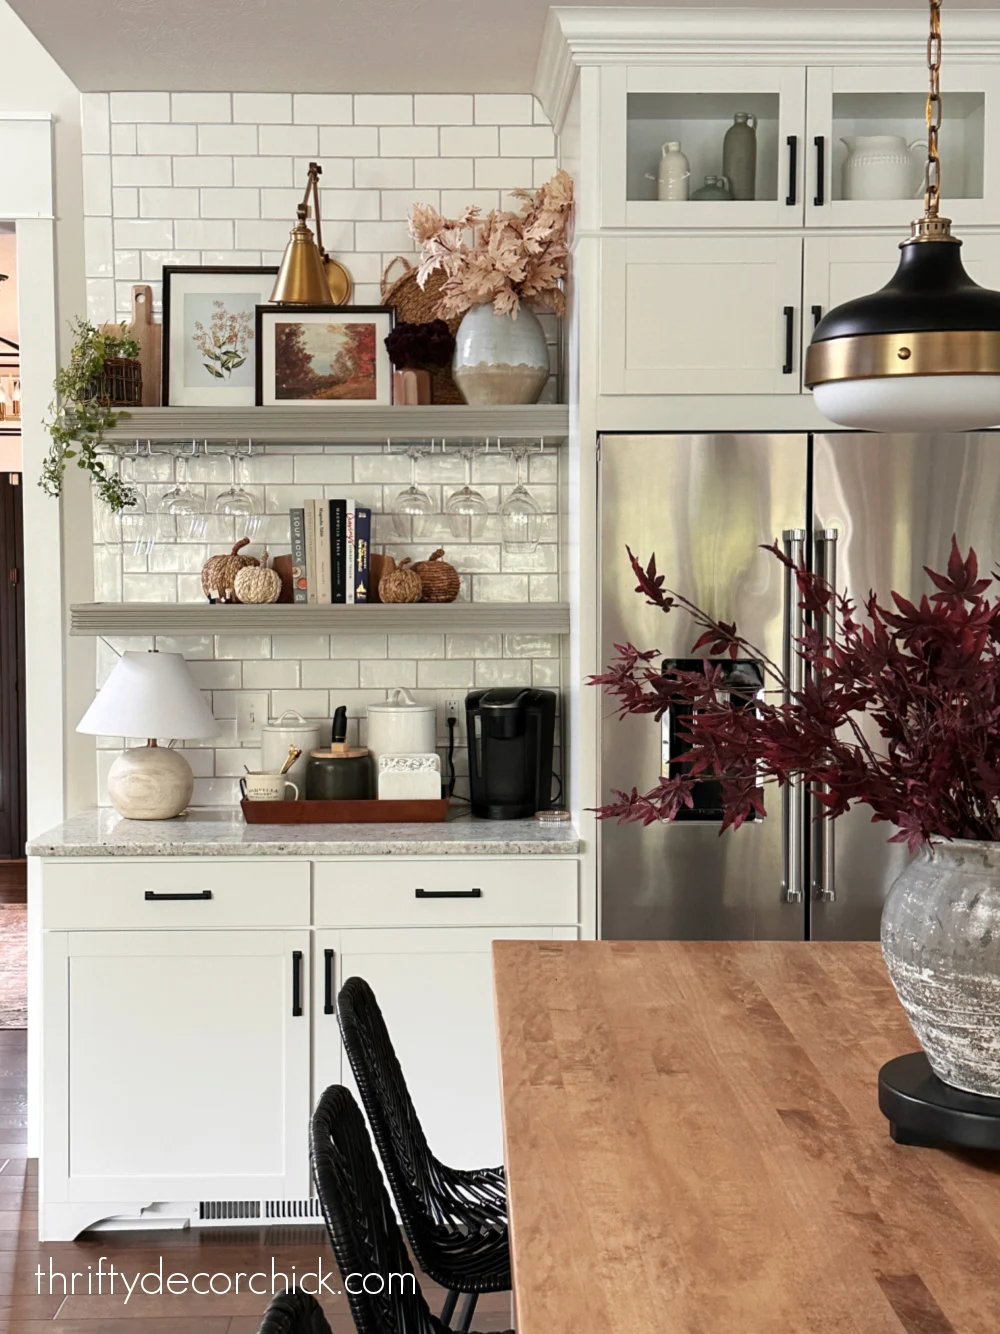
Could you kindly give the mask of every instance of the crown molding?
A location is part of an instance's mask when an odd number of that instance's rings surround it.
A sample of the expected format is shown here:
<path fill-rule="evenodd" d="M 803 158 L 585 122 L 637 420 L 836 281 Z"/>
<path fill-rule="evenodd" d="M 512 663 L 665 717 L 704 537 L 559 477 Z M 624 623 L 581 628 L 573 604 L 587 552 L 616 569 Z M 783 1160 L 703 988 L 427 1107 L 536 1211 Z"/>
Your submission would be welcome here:
<path fill-rule="evenodd" d="M 558 132 L 562 129 L 580 67 L 589 65 L 660 64 L 666 59 L 695 64 L 906 64 L 926 59 L 927 17 L 922 5 L 907 10 L 691 9 L 553 7 L 549 10 L 536 69 L 534 91 Z M 1000 63 L 1000 10 L 958 10 L 943 16 L 946 62 Z"/>

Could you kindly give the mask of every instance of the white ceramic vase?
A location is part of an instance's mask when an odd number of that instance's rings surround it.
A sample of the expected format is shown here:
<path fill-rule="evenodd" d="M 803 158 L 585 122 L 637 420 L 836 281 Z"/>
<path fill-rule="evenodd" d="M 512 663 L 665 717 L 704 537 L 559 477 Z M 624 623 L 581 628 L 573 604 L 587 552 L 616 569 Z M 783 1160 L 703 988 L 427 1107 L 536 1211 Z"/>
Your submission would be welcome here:
<path fill-rule="evenodd" d="M 935 1074 L 947 1084 L 975 1094 L 1000 1098 L 1000 843 L 958 840 L 922 849 L 893 884 L 883 910 L 881 937 L 884 957 L 896 991 Z"/>
<path fill-rule="evenodd" d="M 453 367 L 453 377 L 467 403 L 473 405 L 508 404 L 528 404 L 536 402 L 549 377 L 549 358 L 544 332 L 535 314 L 525 303 L 521 301 L 516 318 L 511 314 L 497 314 L 491 304 L 474 307 L 465 314 L 456 334 Z"/>
<path fill-rule="evenodd" d="M 658 198 L 662 201 L 687 201 L 689 196 L 690 169 L 689 162 L 678 141 L 668 141 L 662 145 L 661 154 L 658 169 Z"/>
<path fill-rule="evenodd" d="M 843 166 L 842 197 L 848 200 L 899 200 L 913 198 L 916 186 L 917 171 L 912 153 L 915 148 L 927 146 L 918 139 L 908 144 L 904 137 L 891 135 L 861 135 L 841 138 L 849 153 Z"/>

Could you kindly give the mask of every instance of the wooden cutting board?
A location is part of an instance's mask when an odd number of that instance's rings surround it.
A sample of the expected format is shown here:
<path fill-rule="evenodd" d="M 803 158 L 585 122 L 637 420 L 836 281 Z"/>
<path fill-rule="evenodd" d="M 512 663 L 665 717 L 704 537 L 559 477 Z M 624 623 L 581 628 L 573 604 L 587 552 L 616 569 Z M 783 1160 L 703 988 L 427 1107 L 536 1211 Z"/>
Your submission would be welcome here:
<path fill-rule="evenodd" d="M 161 401 L 161 349 L 162 325 L 153 322 L 153 309 L 152 288 L 147 285 L 133 285 L 132 290 L 132 321 L 127 326 L 127 334 L 139 344 L 139 359 L 142 370 L 142 406 L 158 406 Z M 101 327 L 104 332 L 117 331 L 118 325 L 106 324 Z"/>

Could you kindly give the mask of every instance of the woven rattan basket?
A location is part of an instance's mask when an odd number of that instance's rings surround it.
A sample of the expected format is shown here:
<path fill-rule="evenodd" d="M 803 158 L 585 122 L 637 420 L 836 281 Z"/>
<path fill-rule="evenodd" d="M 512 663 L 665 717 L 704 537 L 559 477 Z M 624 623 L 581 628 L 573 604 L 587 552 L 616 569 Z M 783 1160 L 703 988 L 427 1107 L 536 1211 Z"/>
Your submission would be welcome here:
<path fill-rule="evenodd" d="M 444 276 L 440 271 L 432 273 L 423 289 L 417 284 L 417 269 L 402 256 L 397 256 L 385 267 L 381 282 L 382 304 L 395 307 L 400 322 L 423 323 L 439 318 L 436 308 Z M 439 405 L 465 403 L 448 367 L 442 367 L 431 372 L 431 402 Z M 447 321 L 450 330 L 454 335 L 462 318 L 457 317 Z M 394 279 L 389 274 L 400 263 L 404 271 Z"/>

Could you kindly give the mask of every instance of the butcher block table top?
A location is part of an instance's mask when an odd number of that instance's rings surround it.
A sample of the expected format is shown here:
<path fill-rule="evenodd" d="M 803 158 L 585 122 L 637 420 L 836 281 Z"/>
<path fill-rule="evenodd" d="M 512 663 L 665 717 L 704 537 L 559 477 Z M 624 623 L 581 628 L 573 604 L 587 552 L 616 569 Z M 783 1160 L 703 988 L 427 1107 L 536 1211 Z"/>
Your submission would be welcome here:
<path fill-rule="evenodd" d="M 501 942 L 493 946 L 518 1334 L 978 1334 L 996 1334 L 1000 1326 L 1000 1162 L 983 1154 L 894 1145 L 877 1105 L 877 1070 L 886 1059 L 918 1048 L 874 943 Z"/>

